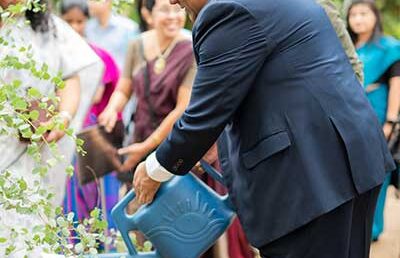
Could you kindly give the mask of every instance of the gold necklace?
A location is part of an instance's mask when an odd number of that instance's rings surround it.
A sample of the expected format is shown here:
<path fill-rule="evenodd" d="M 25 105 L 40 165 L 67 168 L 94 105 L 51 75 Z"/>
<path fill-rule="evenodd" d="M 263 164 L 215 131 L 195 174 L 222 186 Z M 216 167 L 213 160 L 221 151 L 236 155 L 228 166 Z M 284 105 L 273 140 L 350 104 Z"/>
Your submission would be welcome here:
<path fill-rule="evenodd" d="M 153 71 L 154 69 L 155 74 L 159 75 L 160 74 L 164 71 L 167 65 L 167 58 L 171 52 L 176 43 L 176 39 L 174 39 L 168 46 L 166 50 L 158 56 L 154 64 Z"/>
<path fill-rule="evenodd" d="M 154 69 L 153 67 L 154 72 L 158 75 L 162 73 L 165 69 L 167 62 L 166 58 L 164 56 L 160 55 L 156 60 L 154 64 Z"/>

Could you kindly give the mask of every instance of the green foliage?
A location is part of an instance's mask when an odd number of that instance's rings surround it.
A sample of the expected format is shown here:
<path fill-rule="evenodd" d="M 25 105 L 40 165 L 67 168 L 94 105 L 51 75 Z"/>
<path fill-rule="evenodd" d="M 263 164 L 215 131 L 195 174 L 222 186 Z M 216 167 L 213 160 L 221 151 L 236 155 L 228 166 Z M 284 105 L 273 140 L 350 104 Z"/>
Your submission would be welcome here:
<path fill-rule="evenodd" d="M 131 232 L 130 231 L 129 236 L 133 245 L 134 245 L 136 250 L 140 252 L 150 252 L 153 248 L 153 244 L 149 241 L 145 241 L 141 246 L 138 242 L 135 232 Z M 111 231 L 112 243 L 112 245 L 116 247 L 118 253 L 125 253 L 128 251 L 126 247 L 120 232 Z"/>
<path fill-rule="evenodd" d="M 63 119 L 59 115 L 56 108 L 60 99 L 53 93 L 44 96 L 34 85 L 29 86 L 19 78 L 12 78 L 11 82 L 3 80 L 0 75 L 0 134 L 18 138 L 22 137 L 28 140 L 26 153 L 31 156 L 35 163 L 32 169 L 32 178 L 36 178 L 33 183 L 26 178 L 7 171 L 0 171 L 0 211 L 39 219 L 41 223 L 33 227 L 22 226 L 11 228 L 6 232 L 3 227 L 0 231 L 0 257 L 7 257 L 21 250 L 27 254 L 39 247 L 49 253 L 56 253 L 74 257 L 86 254 L 97 254 L 98 247 L 103 244 L 110 245 L 113 239 L 107 235 L 107 223 L 103 218 L 101 211 L 96 209 L 91 212 L 89 218 L 77 223 L 73 213 L 64 215 L 61 207 L 53 207 L 51 202 L 54 195 L 49 189 L 45 188 L 41 182 L 51 168 L 58 164 L 63 159 L 62 150 L 58 150 L 56 142 L 47 142 L 44 137 L 48 131 L 54 129 L 60 130 L 75 141 L 77 151 L 82 154 L 86 153 L 82 147 L 84 142 L 76 137 L 72 129 L 65 128 Z M 39 4 L 39 0 L 26 0 L 10 6 L 6 9 L 0 8 L 1 23 L 11 29 L 0 34 L 0 48 L 4 51 L 0 59 L 0 70 L 16 70 L 26 72 L 32 79 L 51 82 L 58 89 L 62 89 L 65 85 L 62 76 L 62 72 L 52 74 L 47 64 L 40 64 L 33 58 L 32 45 L 18 45 L 12 35 L 11 30 L 19 29 L 15 22 L 15 18 L 22 16 L 25 11 L 29 9 L 39 13 L 47 7 Z M 133 0 L 113 0 L 113 4 L 117 9 L 122 10 L 132 6 Z M 42 110 L 49 121 L 43 125 L 35 123 L 41 115 Z M 51 153 L 51 157 L 45 159 L 42 155 L 42 150 L 45 146 Z M 71 165 L 66 168 L 67 175 L 72 176 L 75 168 Z M 152 245 L 148 243 L 140 250 L 150 250 Z M 33 103 L 38 103 L 39 110 L 32 108 Z"/>
<path fill-rule="evenodd" d="M 85 254 L 95 254 L 100 244 L 111 242 L 106 235 L 107 224 L 99 210 L 94 210 L 89 218 L 84 220 L 79 223 L 75 222 L 73 213 L 64 215 L 61 207 L 53 207 L 51 202 L 54 196 L 50 189 L 45 188 L 41 182 L 50 169 L 62 161 L 63 157 L 55 142 L 46 142 L 45 136 L 49 130 L 56 129 L 63 131 L 76 142 L 78 152 L 84 153 L 82 140 L 77 139 L 72 129 L 65 128 L 63 119 L 58 115 L 57 107 L 59 100 L 54 93 L 44 96 L 36 87 L 26 85 L 27 81 L 22 81 L 18 78 L 12 78 L 11 83 L 0 76 L 0 134 L 12 137 L 29 139 L 26 152 L 34 159 L 35 165 L 32 169 L 32 178 L 37 178 L 33 183 L 23 177 L 9 171 L 0 171 L 0 210 L 7 213 L 36 218 L 41 221 L 35 227 L 20 226 L 11 228 L 7 231 L 4 227 L 0 232 L 0 257 L 7 257 L 22 249 L 27 255 L 38 246 L 50 253 L 58 253 L 70 256 Z M 11 30 L 1 32 L 6 38 L 0 36 L 0 46 L 4 54 L 0 59 L 0 70 L 14 70 L 23 71 L 28 74 L 31 78 L 42 81 L 48 81 L 55 85 L 56 89 L 62 89 L 65 85 L 61 73 L 52 74 L 47 64 L 38 64 L 33 57 L 32 46 L 18 45 L 11 36 Z M 5 10 L 0 7 L 0 13 L 3 25 L 11 25 L 6 28 L 18 29 L 14 18 L 19 16 L 29 9 L 39 12 L 46 7 L 39 4 L 37 0 L 26 0 L 10 6 Z M 34 103 L 39 103 L 38 107 L 45 112 L 49 122 L 45 124 L 37 124 L 40 114 L 39 110 L 32 108 Z M 41 153 L 45 146 L 51 151 L 51 157 L 44 159 Z M 68 166 L 66 172 L 70 177 L 73 173 L 73 166 Z"/>

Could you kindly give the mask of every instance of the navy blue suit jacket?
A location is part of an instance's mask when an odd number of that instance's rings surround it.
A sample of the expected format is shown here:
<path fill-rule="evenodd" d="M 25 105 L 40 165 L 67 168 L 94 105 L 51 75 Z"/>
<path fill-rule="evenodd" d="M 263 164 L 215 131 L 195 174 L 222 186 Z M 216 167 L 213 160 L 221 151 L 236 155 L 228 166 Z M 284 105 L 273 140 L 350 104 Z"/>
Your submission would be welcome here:
<path fill-rule="evenodd" d="M 189 106 L 165 142 L 157 150 L 156 157 L 163 167 L 176 174 L 186 174 L 217 139 L 224 130 L 220 156 L 229 193 L 250 241 L 254 246 L 261 246 L 282 236 L 383 182 L 385 171 L 393 170 L 394 164 L 388 150 L 378 121 L 358 81 L 330 22 L 323 9 L 312 0 L 210 0 L 200 13 L 193 28 L 193 43 L 198 69 Z"/>

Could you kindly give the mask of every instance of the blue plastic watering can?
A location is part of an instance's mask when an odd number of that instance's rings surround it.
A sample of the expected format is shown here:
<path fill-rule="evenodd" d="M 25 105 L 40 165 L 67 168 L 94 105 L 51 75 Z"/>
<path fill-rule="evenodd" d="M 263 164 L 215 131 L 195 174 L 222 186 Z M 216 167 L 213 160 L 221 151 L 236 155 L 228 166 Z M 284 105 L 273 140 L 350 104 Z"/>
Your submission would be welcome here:
<path fill-rule="evenodd" d="M 191 173 L 184 176 L 176 176 L 168 182 L 162 184 L 154 200 L 151 204 L 142 206 L 134 215 L 128 215 L 125 210 L 129 202 L 135 198 L 135 192 L 131 191 L 116 205 L 112 211 L 112 216 L 116 225 L 122 236 L 129 252 L 126 258 L 197 258 L 204 252 L 210 248 L 215 242 L 225 231 L 232 222 L 235 215 L 227 196 L 221 196 L 219 195 Z M 135 248 L 129 236 L 129 232 L 134 230 L 142 232 L 151 243 L 153 244 L 157 251 L 148 253 L 138 253 Z M 213 168 L 207 163 L 202 161 L 201 163 L 204 170 L 216 180 L 223 183 L 222 176 Z M 121 257 L 121 254 L 110 254 L 110 258 Z"/>

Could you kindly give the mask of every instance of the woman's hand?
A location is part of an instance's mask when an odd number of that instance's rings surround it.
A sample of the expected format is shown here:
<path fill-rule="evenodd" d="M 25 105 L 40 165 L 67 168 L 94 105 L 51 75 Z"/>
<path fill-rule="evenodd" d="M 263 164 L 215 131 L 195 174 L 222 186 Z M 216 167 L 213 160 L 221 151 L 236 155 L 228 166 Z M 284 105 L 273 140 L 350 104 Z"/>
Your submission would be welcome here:
<path fill-rule="evenodd" d="M 45 134 L 44 135 L 44 140 L 47 142 L 51 142 L 55 141 L 56 142 L 60 140 L 65 134 L 65 132 L 66 131 L 55 128 L 52 129 L 52 130 Z M 67 128 L 69 127 L 70 121 L 73 118 L 69 116 L 68 118 L 63 118 L 64 127 Z M 48 126 L 52 124 L 54 122 L 52 121 L 48 121 L 40 124 L 43 126 Z"/>
<path fill-rule="evenodd" d="M 128 155 L 128 157 L 125 161 L 120 168 L 119 172 L 125 172 L 131 170 L 131 169 L 136 167 L 142 160 L 151 150 L 144 142 L 140 143 L 136 143 L 131 145 L 124 148 L 119 149 L 118 152 L 119 155 Z"/>
<path fill-rule="evenodd" d="M 53 141 L 57 142 L 58 141 L 63 137 L 64 137 L 65 133 L 64 131 L 55 129 L 51 131 L 46 135 L 45 134 L 45 139 L 47 142 L 51 142 Z"/>
<path fill-rule="evenodd" d="M 115 109 L 111 108 L 106 108 L 99 116 L 98 120 L 99 124 L 105 127 L 105 129 L 108 133 L 112 132 L 118 119 L 118 113 Z"/>

